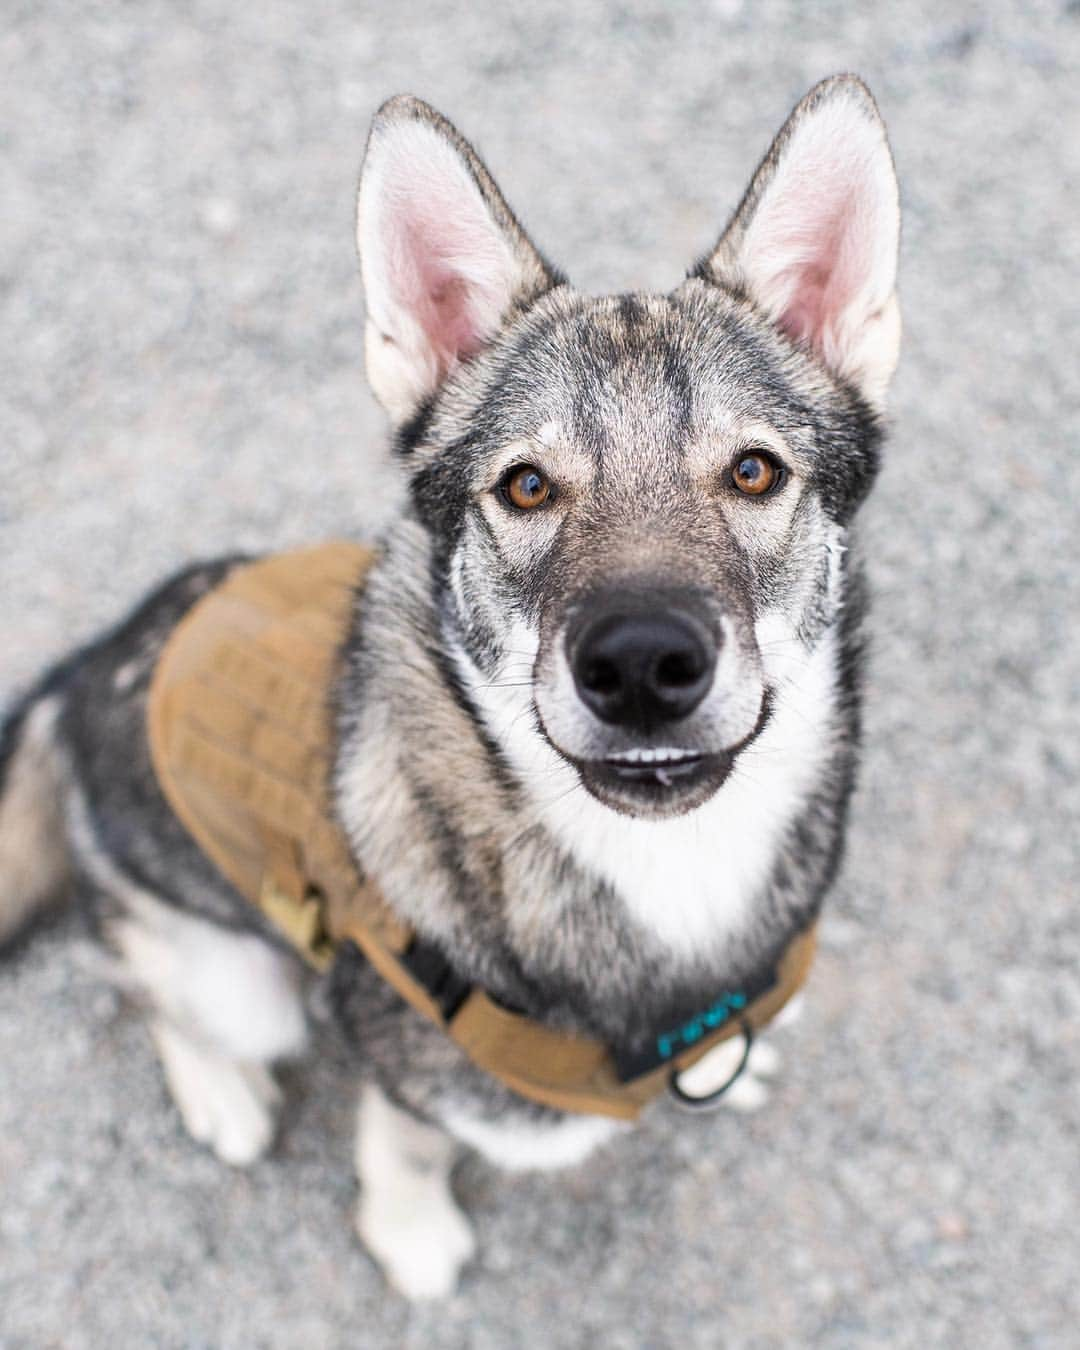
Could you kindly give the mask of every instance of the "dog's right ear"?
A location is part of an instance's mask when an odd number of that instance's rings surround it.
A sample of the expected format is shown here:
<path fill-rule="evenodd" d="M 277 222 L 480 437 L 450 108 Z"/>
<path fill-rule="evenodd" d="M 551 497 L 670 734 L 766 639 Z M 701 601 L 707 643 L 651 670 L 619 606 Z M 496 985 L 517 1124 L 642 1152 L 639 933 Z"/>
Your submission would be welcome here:
<path fill-rule="evenodd" d="M 524 307 L 561 280 L 529 241 L 474 151 L 449 122 L 422 101 L 401 95 L 386 102 L 375 116 L 365 156 L 358 195 L 357 235 L 368 316 L 365 343 L 368 378 L 375 395 L 398 425 L 408 420 L 432 396 L 457 363 L 475 354 L 494 336 L 510 309 Z"/>

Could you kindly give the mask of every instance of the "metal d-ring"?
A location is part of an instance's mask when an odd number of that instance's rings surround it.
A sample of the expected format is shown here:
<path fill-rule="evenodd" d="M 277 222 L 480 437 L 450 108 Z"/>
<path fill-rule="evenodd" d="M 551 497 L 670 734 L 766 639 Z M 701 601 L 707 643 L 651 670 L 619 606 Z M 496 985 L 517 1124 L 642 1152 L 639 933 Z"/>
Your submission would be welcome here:
<path fill-rule="evenodd" d="M 676 1102 L 684 1109 L 692 1111 L 707 1111 L 715 1108 L 723 1097 L 744 1071 L 748 1063 L 753 1043 L 753 1031 L 748 1022 L 742 1022 L 740 1029 L 744 1044 L 743 1052 L 738 1064 L 726 1082 L 713 1091 L 702 1097 L 695 1097 L 685 1092 L 678 1083 L 679 1069 L 673 1066 L 668 1081 L 668 1091 Z"/>

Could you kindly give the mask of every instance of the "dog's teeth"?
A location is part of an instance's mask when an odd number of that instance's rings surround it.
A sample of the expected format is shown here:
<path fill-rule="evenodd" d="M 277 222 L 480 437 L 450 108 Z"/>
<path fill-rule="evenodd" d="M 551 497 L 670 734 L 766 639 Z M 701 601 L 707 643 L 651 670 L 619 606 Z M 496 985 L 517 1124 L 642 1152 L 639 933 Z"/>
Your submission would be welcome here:
<path fill-rule="evenodd" d="M 629 764 L 671 764 L 698 757 L 697 752 L 677 749 L 652 749 L 640 748 L 608 756 L 610 762 Z"/>

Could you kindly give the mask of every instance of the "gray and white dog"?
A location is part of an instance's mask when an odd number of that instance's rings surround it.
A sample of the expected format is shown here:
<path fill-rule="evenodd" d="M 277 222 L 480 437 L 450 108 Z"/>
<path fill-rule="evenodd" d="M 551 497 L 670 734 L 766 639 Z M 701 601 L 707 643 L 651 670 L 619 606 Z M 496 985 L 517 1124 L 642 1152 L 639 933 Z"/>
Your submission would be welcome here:
<path fill-rule="evenodd" d="M 867 88 L 848 75 L 822 82 L 794 109 L 718 243 L 673 293 L 590 298 L 575 291 L 533 246 L 472 149 L 443 118 L 415 98 L 393 98 L 374 119 L 357 209 L 370 384 L 390 415 L 409 493 L 359 605 L 337 692 L 335 807 L 359 861 L 394 908 L 466 978 L 541 1021 L 625 1045 L 649 1033 L 673 1006 L 708 1005 L 717 988 L 752 979 L 814 917 L 837 866 L 856 753 L 862 588 L 849 530 L 876 473 L 884 395 L 898 355 L 898 191 L 884 128 Z M 307 1032 L 299 964 L 199 852 L 168 809 L 153 778 L 144 731 L 147 684 L 163 641 L 188 607 L 236 563 L 232 558 L 193 568 L 168 583 L 118 629 L 50 672 L 8 717 L 0 762 L 0 941 L 11 937 L 53 896 L 74 889 L 142 1007 L 186 1128 L 231 1164 L 249 1164 L 271 1144 L 278 1093 L 270 1067 L 303 1051 Z M 341 957 L 328 977 L 329 998 L 357 1052 L 359 1232 L 393 1283 L 411 1298 L 446 1295 L 475 1244 L 447 1180 L 459 1142 L 510 1168 L 571 1165 L 620 1127 L 604 1118 L 565 1115 L 524 1101 L 481 1073 L 356 957 Z"/>

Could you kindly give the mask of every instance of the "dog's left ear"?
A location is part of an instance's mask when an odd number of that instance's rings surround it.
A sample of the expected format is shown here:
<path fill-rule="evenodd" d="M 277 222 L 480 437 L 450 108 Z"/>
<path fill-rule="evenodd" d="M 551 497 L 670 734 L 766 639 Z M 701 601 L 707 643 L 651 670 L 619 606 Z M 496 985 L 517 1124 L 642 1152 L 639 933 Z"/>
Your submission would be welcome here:
<path fill-rule="evenodd" d="M 368 378 L 375 395 L 398 424 L 406 421 L 431 397 L 457 363 L 475 354 L 493 337 L 512 308 L 523 307 L 561 280 L 530 242 L 474 151 L 446 119 L 420 100 L 402 95 L 382 105 L 374 120 L 363 165 L 358 198 L 357 234 L 368 316 L 365 346 Z"/>
<path fill-rule="evenodd" d="M 843 74 L 821 82 L 798 104 L 771 147 L 716 249 L 697 270 L 702 278 L 744 293 L 791 338 L 807 344 L 831 371 L 851 382 L 871 405 L 881 407 L 899 354 L 900 321 L 895 289 L 899 232 L 898 187 L 885 129 L 870 91 L 857 77 Z"/>

